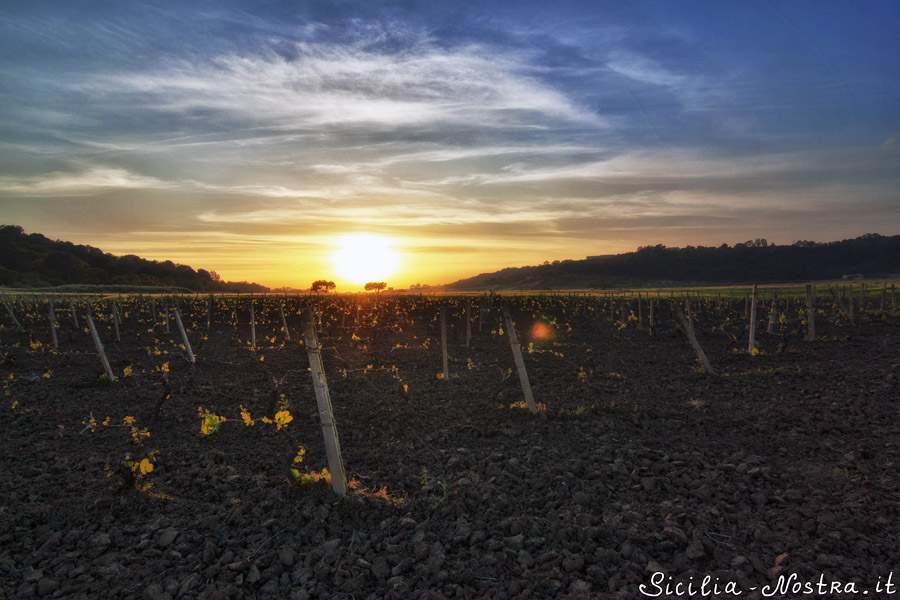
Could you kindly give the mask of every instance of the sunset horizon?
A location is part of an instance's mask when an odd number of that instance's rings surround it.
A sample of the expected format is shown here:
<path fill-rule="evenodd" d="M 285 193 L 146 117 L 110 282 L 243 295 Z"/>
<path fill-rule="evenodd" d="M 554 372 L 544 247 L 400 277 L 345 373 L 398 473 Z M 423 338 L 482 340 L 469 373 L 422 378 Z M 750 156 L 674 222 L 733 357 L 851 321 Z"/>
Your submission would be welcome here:
<path fill-rule="evenodd" d="M 641 246 L 731 245 L 760 237 L 781 245 L 799 240 L 834 241 L 874 232 L 891 235 L 900 230 L 900 83 L 899 11 L 895 4 L 811 3 L 735 5 L 654 2 L 545 4 L 493 2 L 437 8 L 428 4 L 232 2 L 190 8 L 173 3 L 17 3 L 0 9 L 0 69 L 5 85 L 0 117 L 0 221 L 73 243 L 216 271 L 223 279 L 302 289 L 318 278 L 333 280 L 341 291 L 361 290 L 366 281 L 383 281 L 397 290 L 417 284 L 440 285 L 499 269 L 634 251 Z"/>

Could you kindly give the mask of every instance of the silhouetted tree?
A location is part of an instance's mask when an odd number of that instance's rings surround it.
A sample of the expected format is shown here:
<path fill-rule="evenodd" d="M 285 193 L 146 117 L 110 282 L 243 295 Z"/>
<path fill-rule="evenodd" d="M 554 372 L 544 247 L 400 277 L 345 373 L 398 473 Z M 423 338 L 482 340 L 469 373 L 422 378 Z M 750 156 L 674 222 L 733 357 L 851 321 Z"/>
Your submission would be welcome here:
<path fill-rule="evenodd" d="M 331 289 L 335 289 L 336 286 L 334 282 L 322 279 L 314 281 L 311 285 L 311 291 L 316 292 L 323 290 L 327 293 Z"/>

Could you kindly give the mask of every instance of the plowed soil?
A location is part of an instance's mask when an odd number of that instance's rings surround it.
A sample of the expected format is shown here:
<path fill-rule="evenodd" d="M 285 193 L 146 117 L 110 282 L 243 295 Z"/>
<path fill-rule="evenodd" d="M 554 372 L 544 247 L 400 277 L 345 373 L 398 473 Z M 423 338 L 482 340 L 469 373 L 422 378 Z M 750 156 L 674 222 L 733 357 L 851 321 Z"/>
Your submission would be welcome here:
<path fill-rule="evenodd" d="M 523 398 L 497 299 L 472 298 L 471 341 L 467 348 L 463 298 L 364 300 L 357 322 L 356 299 L 315 299 L 322 317 L 319 336 L 346 469 L 356 489 L 339 499 L 325 481 L 299 486 L 288 470 L 300 444 L 307 451 L 297 470 L 316 473 L 327 463 L 297 306 L 312 299 L 256 299 L 257 348 L 250 348 L 249 300 L 241 298 L 233 321 L 233 300 L 217 298 L 208 330 L 204 298 L 179 300 L 197 363 L 188 363 L 174 320 L 166 333 L 159 299 L 153 321 L 149 299 L 122 298 L 119 305 L 125 315 L 117 342 L 106 300 L 95 302 L 94 313 L 117 381 L 107 382 L 81 315 L 76 328 L 66 302 L 58 302 L 59 352 L 51 351 L 45 303 L 21 301 L 14 306 L 27 331 L 19 332 L 5 314 L 0 336 L 4 393 L 0 424 L 0 598 L 413 598 L 621 598 L 664 597 L 690 597 L 676 582 L 693 583 L 694 597 L 760 598 L 765 585 L 785 581 L 837 584 L 860 593 L 781 593 L 781 597 L 880 598 L 875 585 L 900 584 L 900 366 L 898 318 L 872 301 L 852 325 L 831 307 L 820 307 L 816 341 L 806 342 L 800 304 L 790 304 L 772 334 L 765 333 L 768 310 L 760 310 L 759 354 L 748 354 L 743 304 L 695 303 L 695 331 L 717 374 L 703 373 L 665 298 L 656 304 L 657 323 L 651 336 L 643 305 L 641 326 L 607 298 L 511 298 L 533 393 L 542 410 L 535 415 L 519 404 Z M 127 455 L 140 458 L 155 449 L 155 467 L 134 486 L 115 475 Z M 272 415 L 280 403 L 294 416 L 282 431 L 260 420 L 248 428 L 240 417 L 241 405 L 255 418 Z M 449 379 L 442 378 L 439 304 L 448 306 Z M 227 418 L 210 436 L 201 433 L 200 407 Z M 279 301 L 287 308 L 290 342 L 280 328 Z M 125 416 L 150 435 L 136 444 Z M 651 586 L 654 575 L 670 587 L 667 591 Z"/>

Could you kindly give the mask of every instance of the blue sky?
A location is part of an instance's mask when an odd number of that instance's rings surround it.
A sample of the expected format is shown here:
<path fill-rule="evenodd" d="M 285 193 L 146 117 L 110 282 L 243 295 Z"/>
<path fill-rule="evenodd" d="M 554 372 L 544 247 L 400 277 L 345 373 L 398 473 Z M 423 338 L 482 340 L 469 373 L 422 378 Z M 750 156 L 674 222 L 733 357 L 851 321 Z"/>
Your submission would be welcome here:
<path fill-rule="evenodd" d="M 0 220 L 57 238 L 217 270 L 226 278 L 299 285 L 324 273 L 337 237 L 359 232 L 386 236 L 403 259 L 396 283 L 440 283 L 504 267 L 633 250 L 642 244 L 715 245 L 763 237 L 778 243 L 835 240 L 872 232 L 896 235 L 900 221 L 900 5 L 896 2 L 465 2 L 439 7 L 427 2 L 173 2 L 5 2 L 0 9 Z"/>

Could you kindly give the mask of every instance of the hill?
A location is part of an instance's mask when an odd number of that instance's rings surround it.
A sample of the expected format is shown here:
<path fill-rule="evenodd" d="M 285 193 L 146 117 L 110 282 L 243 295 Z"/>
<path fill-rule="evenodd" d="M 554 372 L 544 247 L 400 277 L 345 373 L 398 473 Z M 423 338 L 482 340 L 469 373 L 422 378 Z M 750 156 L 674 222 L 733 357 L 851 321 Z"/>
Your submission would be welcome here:
<path fill-rule="evenodd" d="M 592 257 L 582 260 L 567 260 L 535 266 L 508 268 L 451 283 L 445 288 L 449 290 L 557 289 L 626 287 L 780 282 L 833 279 L 852 274 L 862 274 L 869 277 L 886 276 L 900 271 L 900 235 L 866 234 L 854 239 L 823 243 L 799 241 L 791 245 L 775 245 L 761 239 L 728 246 L 671 248 L 661 245 L 640 247 L 637 251 L 617 255 Z"/>
<path fill-rule="evenodd" d="M 115 256 L 94 247 L 49 239 L 38 233 L 26 234 L 21 226 L 1 225 L 0 230 L 0 286 L 22 288 L 81 285 L 102 286 L 148 286 L 168 288 L 184 288 L 198 292 L 264 292 L 270 289 L 257 283 L 240 282 L 223 282 L 215 272 L 166 261 L 161 262 L 143 259 L 135 255 Z"/>

